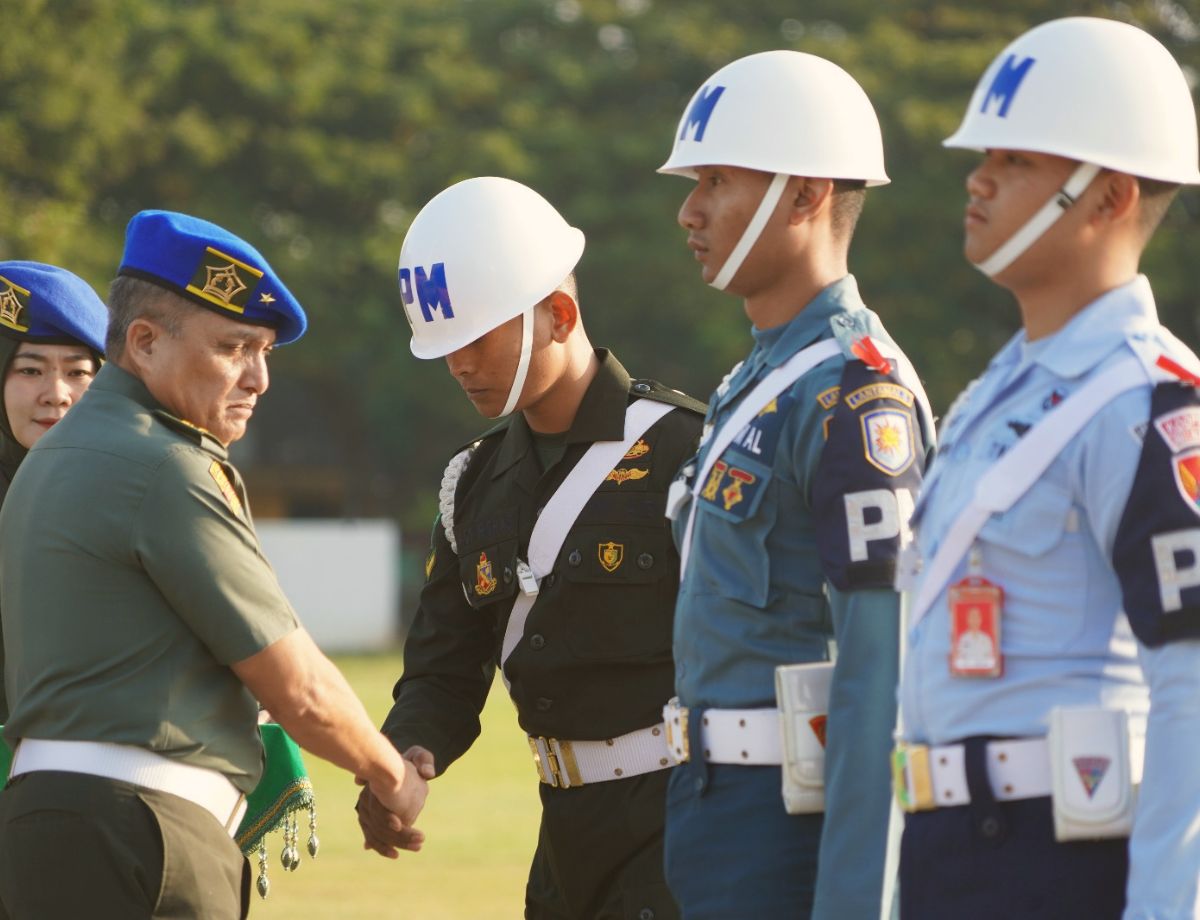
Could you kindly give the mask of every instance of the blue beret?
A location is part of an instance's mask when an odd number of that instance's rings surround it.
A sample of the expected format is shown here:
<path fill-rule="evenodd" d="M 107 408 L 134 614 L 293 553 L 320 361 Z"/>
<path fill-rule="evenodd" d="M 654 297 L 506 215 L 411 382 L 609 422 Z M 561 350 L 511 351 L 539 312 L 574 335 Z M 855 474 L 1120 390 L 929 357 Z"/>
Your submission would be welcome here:
<path fill-rule="evenodd" d="M 103 355 L 109 313 L 104 304 L 89 285 L 73 273 L 55 266 L 31 261 L 0 261 L 0 334 L 23 341 L 80 343 Z"/>
<path fill-rule="evenodd" d="M 284 345 L 300 339 L 308 326 L 303 308 L 256 249 L 238 237 L 210 222 L 175 212 L 147 210 L 134 215 L 127 228 L 125 247 L 119 274 L 137 277 L 168 289 L 200 305 L 240 322 L 271 327 L 277 330 L 276 344 Z"/>

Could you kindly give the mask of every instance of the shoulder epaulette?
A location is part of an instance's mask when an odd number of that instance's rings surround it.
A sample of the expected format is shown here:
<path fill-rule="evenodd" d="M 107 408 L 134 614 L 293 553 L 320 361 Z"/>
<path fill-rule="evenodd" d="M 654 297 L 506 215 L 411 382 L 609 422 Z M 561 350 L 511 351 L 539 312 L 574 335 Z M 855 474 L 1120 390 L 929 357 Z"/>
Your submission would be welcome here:
<path fill-rule="evenodd" d="M 869 323 L 867 315 L 861 311 L 857 313 L 838 313 L 830 318 L 830 328 L 842 351 L 844 357 L 848 360 L 859 359 L 855 346 L 858 341 L 869 335 Z"/>
<path fill-rule="evenodd" d="M 163 410 L 154 410 L 153 414 L 156 419 L 171 431 L 184 437 L 190 442 L 207 450 L 222 454 L 226 454 L 227 448 L 209 431 L 177 417 Z"/>
<path fill-rule="evenodd" d="M 457 449 L 460 452 L 466 450 L 472 449 L 485 440 L 505 432 L 515 415 L 510 415 L 502 418 L 494 425 L 481 434 L 477 435 L 468 442 L 459 445 Z"/>
<path fill-rule="evenodd" d="M 707 407 L 702 403 L 679 390 L 670 388 L 659 382 L 651 379 L 638 379 L 631 381 L 630 392 L 632 396 L 638 398 L 646 398 L 671 405 L 704 415 Z"/>

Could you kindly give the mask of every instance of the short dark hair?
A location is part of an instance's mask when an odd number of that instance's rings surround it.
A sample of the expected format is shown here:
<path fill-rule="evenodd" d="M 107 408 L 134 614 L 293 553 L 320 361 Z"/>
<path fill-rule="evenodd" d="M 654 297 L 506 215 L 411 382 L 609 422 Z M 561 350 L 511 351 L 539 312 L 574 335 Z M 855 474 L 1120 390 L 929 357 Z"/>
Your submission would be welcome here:
<path fill-rule="evenodd" d="M 140 318 L 148 318 L 159 324 L 174 338 L 181 332 L 184 313 L 195 308 L 187 300 L 164 288 L 142 279 L 124 275 L 116 278 L 111 285 L 107 304 L 110 317 L 106 338 L 106 353 L 111 360 L 123 355 L 128 328 L 133 321 Z"/>
<path fill-rule="evenodd" d="M 1180 184 L 1176 183 L 1137 177 L 1140 195 L 1140 204 L 1139 225 L 1145 239 L 1149 240 L 1161 222 L 1180 189 Z"/>
<path fill-rule="evenodd" d="M 833 232 L 836 238 L 849 244 L 865 203 L 866 191 L 866 184 L 864 180 L 853 180 L 835 179 L 833 183 L 833 190 L 831 204 L 831 219 Z"/>

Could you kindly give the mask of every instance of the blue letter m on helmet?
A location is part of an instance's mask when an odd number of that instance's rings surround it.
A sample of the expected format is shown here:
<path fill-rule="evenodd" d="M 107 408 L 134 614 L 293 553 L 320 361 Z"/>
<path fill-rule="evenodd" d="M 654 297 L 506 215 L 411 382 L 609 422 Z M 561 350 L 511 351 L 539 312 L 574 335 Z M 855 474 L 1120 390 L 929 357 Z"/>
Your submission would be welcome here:
<path fill-rule="evenodd" d="M 986 114 L 990 103 L 994 100 L 999 101 L 998 117 L 1004 118 L 1017 91 L 1035 61 L 1031 56 L 1017 63 L 1015 54 L 1010 54 L 1004 61 L 995 76 L 984 98 L 980 111 Z"/>
<path fill-rule="evenodd" d="M 411 304 L 414 300 L 412 287 L 416 287 L 416 297 L 419 301 L 425 322 L 433 322 L 433 310 L 440 310 L 444 318 L 453 318 L 454 316 L 446 281 L 444 263 L 435 263 L 430 269 L 428 275 L 423 267 L 417 266 L 411 276 L 408 268 L 399 269 L 399 283 L 402 299 L 405 304 Z"/>
<path fill-rule="evenodd" d="M 722 85 L 713 87 L 702 87 L 688 112 L 680 131 L 679 140 L 683 140 L 689 128 L 693 128 L 693 139 L 697 142 L 702 141 L 707 124 L 718 101 L 725 89 Z"/>

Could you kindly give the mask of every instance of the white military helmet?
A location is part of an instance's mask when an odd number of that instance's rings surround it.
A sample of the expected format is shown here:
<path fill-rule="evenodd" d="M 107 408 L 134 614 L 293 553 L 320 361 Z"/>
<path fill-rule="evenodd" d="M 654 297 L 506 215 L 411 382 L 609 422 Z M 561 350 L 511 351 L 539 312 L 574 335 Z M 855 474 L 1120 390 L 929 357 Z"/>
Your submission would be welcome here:
<path fill-rule="evenodd" d="M 1199 183 L 1196 114 L 1187 80 L 1168 50 L 1147 32 L 1126 23 L 1090 17 L 1071 17 L 1044 23 L 1021 35 L 996 57 L 977 85 L 959 129 L 943 143 L 949 147 L 975 149 L 999 148 L 1040 152 L 1078 160 L 1081 164 L 1059 193 L 1001 248 L 978 267 L 991 276 L 1009 265 L 1052 225 L 1084 190 L 1102 167 L 1149 179 L 1182 184 Z"/>
<path fill-rule="evenodd" d="M 545 198 L 523 184 L 500 177 L 480 177 L 459 182 L 436 195 L 417 214 L 402 244 L 398 272 L 402 305 L 413 332 L 410 347 L 415 356 L 426 359 L 442 357 L 465 346 L 513 318 L 524 314 L 521 358 L 503 415 L 512 411 L 524 385 L 532 345 L 533 307 L 558 287 L 574 269 L 584 251 L 584 233 L 569 225 Z"/>
<path fill-rule="evenodd" d="M 734 166 L 776 174 L 744 234 L 711 284 L 724 290 L 752 248 L 779 199 L 789 177 L 797 176 L 864 181 L 870 187 L 890 182 L 885 170 L 881 133 L 876 113 L 861 86 L 842 67 L 822 58 L 798 51 L 778 50 L 754 54 L 732 62 L 714 73 L 691 98 L 676 129 L 672 153 L 658 172 L 697 178 L 697 166 Z"/>

